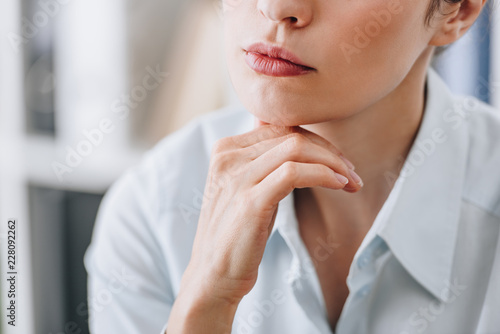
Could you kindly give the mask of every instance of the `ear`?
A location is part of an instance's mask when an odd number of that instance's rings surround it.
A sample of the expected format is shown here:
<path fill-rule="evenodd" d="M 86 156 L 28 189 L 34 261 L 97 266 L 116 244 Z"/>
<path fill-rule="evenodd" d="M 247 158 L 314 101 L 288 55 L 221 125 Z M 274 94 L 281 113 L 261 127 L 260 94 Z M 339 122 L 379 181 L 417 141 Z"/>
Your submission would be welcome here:
<path fill-rule="evenodd" d="M 485 4 L 487 0 L 463 0 L 458 3 L 449 3 L 445 2 L 431 23 L 435 30 L 435 33 L 429 43 L 429 45 L 437 46 L 441 46 L 453 43 L 454 42 L 464 35 L 476 20 Z"/>

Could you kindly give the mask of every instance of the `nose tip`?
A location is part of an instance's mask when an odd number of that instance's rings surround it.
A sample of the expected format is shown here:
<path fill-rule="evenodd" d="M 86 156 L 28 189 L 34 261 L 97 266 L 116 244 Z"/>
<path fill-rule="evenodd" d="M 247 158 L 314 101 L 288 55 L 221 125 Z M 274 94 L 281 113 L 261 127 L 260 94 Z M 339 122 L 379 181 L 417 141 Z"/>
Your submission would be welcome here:
<path fill-rule="evenodd" d="M 262 15 L 270 20 L 278 23 L 285 22 L 295 27 L 304 27 L 311 23 L 312 17 L 312 9 L 310 4 L 305 0 L 260 0 L 258 3 L 258 9 L 261 14 Z"/>

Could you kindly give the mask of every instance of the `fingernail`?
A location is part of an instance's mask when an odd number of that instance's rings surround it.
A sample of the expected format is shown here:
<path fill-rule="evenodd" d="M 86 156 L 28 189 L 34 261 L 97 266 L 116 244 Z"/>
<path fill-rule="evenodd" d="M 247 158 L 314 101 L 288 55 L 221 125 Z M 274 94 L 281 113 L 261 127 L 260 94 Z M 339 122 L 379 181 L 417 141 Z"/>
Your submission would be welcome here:
<path fill-rule="evenodd" d="M 342 155 L 340 155 L 340 157 L 347 165 L 352 171 L 353 169 L 354 171 L 355 167 L 352 162 L 351 162 L 346 158 Z"/>
<path fill-rule="evenodd" d="M 348 178 L 347 178 L 344 176 L 340 174 L 336 173 L 335 174 L 336 176 L 339 181 L 340 182 L 345 185 L 346 184 L 349 182 Z"/>
<path fill-rule="evenodd" d="M 363 186 L 363 182 L 362 180 L 357 173 L 356 173 L 352 170 L 349 171 L 351 176 L 356 183 L 362 187 Z"/>

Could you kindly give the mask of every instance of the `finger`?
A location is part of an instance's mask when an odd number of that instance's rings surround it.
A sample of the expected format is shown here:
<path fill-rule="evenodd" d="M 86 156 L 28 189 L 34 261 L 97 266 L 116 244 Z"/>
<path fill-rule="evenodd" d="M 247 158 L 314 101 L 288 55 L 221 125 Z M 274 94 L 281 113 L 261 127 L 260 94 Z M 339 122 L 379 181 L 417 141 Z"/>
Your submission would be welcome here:
<path fill-rule="evenodd" d="M 346 158 L 338 148 L 327 140 L 320 136 L 312 132 L 298 126 L 289 127 L 275 126 L 260 120 L 256 117 L 254 117 L 254 130 L 243 134 L 231 137 L 233 142 L 237 144 L 242 148 L 245 148 L 270 139 L 288 135 L 294 133 L 299 133 L 304 135 L 317 144 L 324 146 L 338 155 L 343 159 L 350 169 L 354 170 L 355 168 L 354 164 Z"/>
<path fill-rule="evenodd" d="M 354 171 L 355 167 L 349 160 L 342 155 L 342 153 L 338 154 L 338 150 L 326 140 L 316 134 L 304 129 L 297 128 L 296 130 L 284 136 L 272 138 L 259 142 L 251 146 L 244 148 L 241 152 L 247 159 L 252 160 L 256 159 L 267 152 L 271 150 L 275 147 L 291 139 L 300 142 L 300 139 L 306 138 L 328 151 L 324 152 L 325 157 L 331 156 L 330 150 L 333 150 L 338 155 L 334 155 L 337 165 L 341 162 L 337 159 L 341 159 L 346 167 L 336 170 L 341 173 L 349 179 L 350 181 L 345 190 L 350 190 L 350 192 L 355 192 L 363 186 L 363 182 L 359 176 Z M 301 162 L 319 162 L 323 160 L 314 160 L 310 159 L 306 156 L 303 160 L 299 158 L 290 160 Z M 277 164 L 275 164 L 275 168 L 286 161 L 282 160 Z M 261 174 L 255 174 L 261 179 L 266 176 Z M 305 153 L 312 153 L 308 150 L 304 150 Z M 292 154 L 296 154 L 293 151 Z M 331 164 L 330 167 L 334 167 Z"/>
<path fill-rule="evenodd" d="M 248 132 L 242 134 L 236 135 L 231 137 L 234 142 L 241 148 L 245 148 L 266 140 L 279 137 L 284 136 L 288 134 L 300 131 L 298 127 L 289 127 L 277 126 L 269 124 L 261 124 L 262 121 L 258 120 L 255 120 L 254 123 L 255 128 Z"/>
<path fill-rule="evenodd" d="M 264 130 L 264 132 L 260 131 L 255 131 L 255 129 L 259 128 L 265 125 L 269 125 L 269 123 L 264 122 L 254 116 L 254 130 L 240 135 L 232 136 L 221 138 L 215 142 L 212 148 L 212 154 L 217 153 L 240 149 L 260 141 L 260 139 L 264 140 L 273 136 L 275 137 L 281 135 L 270 129 Z"/>
<path fill-rule="evenodd" d="M 315 187 L 319 186 L 334 189 L 342 189 L 346 186 L 339 179 L 337 174 L 331 169 L 321 164 L 312 164 L 293 162 L 286 162 L 256 185 L 253 190 L 255 191 L 254 195 L 252 199 L 260 209 L 265 210 L 272 208 L 296 188 Z"/>
<path fill-rule="evenodd" d="M 254 117 L 254 128 L 258 128 L 258 127 L 263 125 L 267 125 L 270 123 L 267 123 L 261 120 L 256 117 Z"/>
<path fill-rule="evenodd" d="M 349 181 L 348 188 L 359 189 L 363 185 L 359 182 L 360 178 L 353 173 L 343 159 L 328 150 L 324 147 L 311 142 L 309 139 L 302 135 L 294 135 L 268 150 L 249 163 L 249 176 L 253 179 L 255 183 L 259 182 L 276 169 L 288 161 L 306 163 L 322 164 L 328 167 L 334 171 L 346 177 Z"/>
<path fill-rule="evenodd" d="M 296 132 L 292 132 L 285 135 L 271 138 L 258 142 L 253 145 L 246 147 L 242 149 L 243 154 L 252 159 L 252 160 L 257 158 L 268 151 L 288 140 L 299 137 L 299 138 L 297 140 L 303 139 L 301 137 L 308 139 L 312 143 L 320 146 L 324 148 L 331 154 L 333 153 L 343 160 L 347 167 L 354 170 L 354 165 L 343 156 L 342 153 L 335 149 L 332 150 L 330 146 L 323 141 L 315 139 L 315 134 L 306 132 L 304 133 Z"/>

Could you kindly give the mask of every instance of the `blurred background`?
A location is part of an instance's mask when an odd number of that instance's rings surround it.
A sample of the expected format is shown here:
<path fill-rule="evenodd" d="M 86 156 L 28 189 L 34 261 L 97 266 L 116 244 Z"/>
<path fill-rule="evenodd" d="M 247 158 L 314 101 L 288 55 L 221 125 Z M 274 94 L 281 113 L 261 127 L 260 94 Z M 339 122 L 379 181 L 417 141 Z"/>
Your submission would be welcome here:
<path fill-rule="evenodd" d="M 0 333 L 87 334 L 88 306 L 86 296 L 86 275 L 82 259 L 89 242 L 99 203 L 109 186 L 127 169 L 139 161 L 142 154 L 162 138 L 198 115 L 226 106 L 240 104 L 230 85 L 224 62 L 220 0 L 2 0 L 0 11 L 1 52 L 0 59 L 0 236 L 2 279 L 0 294 L 2 300 Z M 464 38 L 437 57 L 433 65 L 456 93 L 473 95 L 500 108 L 500 15 L 495 7 L 499 2 L 491 2 L 474 27 Z M 17 219 L 16 288 L 16 327 L 8 325 L 7 249 L 7 220 Z"/>

